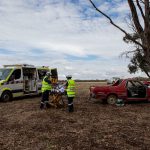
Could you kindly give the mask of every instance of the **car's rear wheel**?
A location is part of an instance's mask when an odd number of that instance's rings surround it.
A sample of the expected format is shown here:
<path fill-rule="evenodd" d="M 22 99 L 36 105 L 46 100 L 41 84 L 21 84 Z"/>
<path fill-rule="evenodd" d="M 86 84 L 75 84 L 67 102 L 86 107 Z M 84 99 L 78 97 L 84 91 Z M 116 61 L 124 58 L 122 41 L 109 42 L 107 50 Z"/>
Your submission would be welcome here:
<path fill-rule="evenodd" d="M 111 105 L 112 105 L 116 104 L 117 100 L 117 96 L 112 94 L 113 95 L 109 95 L 107 98 L 107 103 Z"/>
<path fill-rule="evenodd" d="M 5 91 L 2 95 L 1 98 L 2 102 L 6 102 L 11 101 L 12 97 L 11 93 L 9 91 Z"/>

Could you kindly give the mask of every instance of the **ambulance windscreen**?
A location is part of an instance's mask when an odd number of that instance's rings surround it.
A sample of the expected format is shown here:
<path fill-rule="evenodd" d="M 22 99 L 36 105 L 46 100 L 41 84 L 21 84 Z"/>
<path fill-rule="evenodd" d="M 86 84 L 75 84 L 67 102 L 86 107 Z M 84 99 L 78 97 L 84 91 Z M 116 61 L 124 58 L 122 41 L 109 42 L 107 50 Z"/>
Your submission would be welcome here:
<path fill-rule="evenodd" d="M 10 73 L 12 69 L 7 69 L 3 68 L 5 69 L 0 69 L 0 80 L 6 80 L 6 79 Z"/>

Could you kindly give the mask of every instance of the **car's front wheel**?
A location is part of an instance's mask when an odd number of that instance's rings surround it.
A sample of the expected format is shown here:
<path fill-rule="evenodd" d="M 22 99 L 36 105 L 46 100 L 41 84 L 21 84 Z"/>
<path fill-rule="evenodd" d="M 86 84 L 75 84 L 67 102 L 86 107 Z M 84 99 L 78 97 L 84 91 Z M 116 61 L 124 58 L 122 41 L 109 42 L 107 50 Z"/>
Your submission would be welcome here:
<path fill-rule="evenodd" d="M 12 97 L 11 93 L 8 91 L 6 91 L 2 94 L 1 99 L 4 103 L 5 102 L 11 101 Z"/>
<path fill-rule="evenodd" d="M 113 95 L 109 95 L 107 98 L 107 103 L 111 105 L 112 105 L 116 104 L 117 100 L 117 96 L 112 94 Z"/>

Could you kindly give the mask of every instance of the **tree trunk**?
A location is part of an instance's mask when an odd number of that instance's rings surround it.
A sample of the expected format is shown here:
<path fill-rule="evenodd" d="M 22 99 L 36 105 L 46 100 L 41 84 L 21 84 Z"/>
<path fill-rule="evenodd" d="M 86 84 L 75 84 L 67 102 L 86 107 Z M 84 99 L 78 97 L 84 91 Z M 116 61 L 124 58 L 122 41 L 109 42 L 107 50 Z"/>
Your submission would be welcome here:
<path fill-rule="evenodd" d="M 144 33 L 144 43 L 142 44 L 144 44 L 146 48 L 145 53 L 146 60 L 148 63 L 150 67 L 150 13 L 149 0 L 145 0 L 145 22 L 144 26 L 145 24 Z"/>

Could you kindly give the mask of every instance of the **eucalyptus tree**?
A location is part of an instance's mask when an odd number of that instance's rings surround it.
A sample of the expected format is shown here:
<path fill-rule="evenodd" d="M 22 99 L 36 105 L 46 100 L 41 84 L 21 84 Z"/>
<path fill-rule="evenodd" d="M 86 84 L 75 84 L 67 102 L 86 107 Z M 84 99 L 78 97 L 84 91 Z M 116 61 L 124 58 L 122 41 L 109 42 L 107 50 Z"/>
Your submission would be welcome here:
<path fill-rule="evenodd" d="M 97 12 L 101 14 L 109 20 L 111 24 L 119 30 L 124 33 L 124 37 L 123 40 L 128 43 L 133 44 L 135 48 L 132 50 L 124 52 L 124 55 L 125 53 L 128 58 L 130 53 L 132 53 L 132 57 L 130 57 L 130 64 L 128 65 L 129 71 L 130 73 L 134 73 L 140 69 L 141 71 L 145 72 L 148 77 L 150 77 L 150 33 L 150 1 L 148 0 L 127 0 L 130 12 L 129 12 L 131 17 L 130 22 L 130 24 L 133 30 L 130 32 L 124 29 L 116 23 L 115 22 L 109 15 L 99 9 L 96 5 L 92 0 L 89 0 Z"/>

